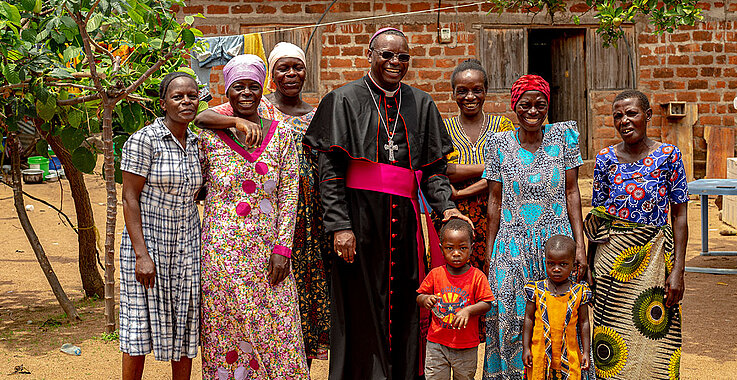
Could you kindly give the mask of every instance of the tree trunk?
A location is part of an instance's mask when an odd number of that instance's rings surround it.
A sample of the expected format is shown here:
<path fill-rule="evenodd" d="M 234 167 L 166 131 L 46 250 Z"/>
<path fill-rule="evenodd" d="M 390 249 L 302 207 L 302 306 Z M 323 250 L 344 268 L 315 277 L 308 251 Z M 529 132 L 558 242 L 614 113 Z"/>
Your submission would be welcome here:
<path fill-rule="evenodd" d="M 117 197 L 115 179 L 114 156 L 112 137 L 112 116 L 115 105 L 115 102 L 109 101 L 103 101 L 103 142 L 104 164 L 104 175 L 105 179 L 107 196 L 105 254 L 105 308 L 106 330 L 109 333 L 113 332 L 116 326 L 115 319 L 115 269 L 114 265 L 115 255 L 114 247 L 115 241 L 115 233 L 117 210 Z"/>
<path fill-rule="evenodd" d="M 97 231 L 89 195 L 82 173 L 72 163 L 71 154 L 63 145 L 59 136 L 53 136 L 39 129 L 39 131 L 50 145 L 61 163 L 70 185 L 71 192 L 74 202 L 77 219 L 79 255 L 79 268 L 83 289 L 87 297 L 97 296 L 101 300 L 104 296 L 104 284 L 97 267 L 98 259 L 98 253 L 96 245 L 96 239 L 99 235 Z"/>
<path fill-rule="evenodd" d="M 6 146 L 11 157 L 12 169 L 12 179 L 14 198 L 14 203 L 20 222 L 38 261 L 49 283 L 56 298 L 70 321 L 81 320 L 74 306 L 65 293 L 54 271 L 38 238 L 29 219 L 25 208 L 22 190 L 19 147 L 15 138 L 15 132 L 10 132 L 7 137 Z"/>

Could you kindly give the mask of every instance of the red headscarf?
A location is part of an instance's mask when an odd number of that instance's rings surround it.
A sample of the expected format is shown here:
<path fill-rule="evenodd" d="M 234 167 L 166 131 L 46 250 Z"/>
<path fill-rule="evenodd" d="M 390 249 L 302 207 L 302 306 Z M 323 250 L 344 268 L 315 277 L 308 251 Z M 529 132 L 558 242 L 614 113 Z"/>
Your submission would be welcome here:
<path fill-rule="evenodd" d="M 515 81 L 511 89 L 511 106 L 512 111 L 525 91 L 539 91 L 543 93 L 548 101 L 550 101 L 550 88 L 549 83 L 540 76 L 536 75 L 524 75 Z"/>

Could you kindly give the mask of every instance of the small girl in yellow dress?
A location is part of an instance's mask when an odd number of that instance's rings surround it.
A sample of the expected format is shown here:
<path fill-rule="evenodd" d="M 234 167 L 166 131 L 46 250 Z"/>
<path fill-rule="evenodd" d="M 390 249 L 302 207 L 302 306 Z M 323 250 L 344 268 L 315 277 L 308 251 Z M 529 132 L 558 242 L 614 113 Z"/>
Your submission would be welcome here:
<path fill-rule="evenodd" d="M 560 379 L 581 380 L 581 371 L 590 368 L 590 330 L 587 304 L 592 301 L 592 292 L 585 283 L 574 283 L 569 279 L 574 266 L 576 244 L 572 238 L 562 235 L 555 235 L 545 243 L 545 263 L 547 278 L 539 281 L 530 281 L 525 287 L 526 306 L 523 333 L 523 350 L 522 359 L 525 366 L 526 378 L 530 380 Z"/>

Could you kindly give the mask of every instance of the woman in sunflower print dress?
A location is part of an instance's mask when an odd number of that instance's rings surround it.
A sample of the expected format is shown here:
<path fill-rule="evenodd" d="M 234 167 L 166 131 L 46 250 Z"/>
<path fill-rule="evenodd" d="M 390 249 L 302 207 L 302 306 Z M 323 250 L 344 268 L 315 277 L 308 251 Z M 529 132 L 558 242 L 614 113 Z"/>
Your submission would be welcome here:
<path fill-rule="evenodd" d="M 202 311 L 201 330 L 203 373 L 204 379 L 309 379 L 309 370 L 304 352 L 295 279 L 289 271 L 298 194 L 298 157 L 291 132 L 280 122 L 260 118 L 257 111 L 266 74 L 266 65 L 256 55 L 241 55 L 233 58 L 223 69 L 227 91 L 233 115 L 227 118 L 236 129 L 201 130 L 200 145 L 208 190 L 205 202 L 202 237 Z M 245 128 L 243 119 L 261 126 L 262 142 L 256 142 L 251 131 Z M 207 115 L 199 114 L 198 125 L 207 124 Z"/>
<path fill-rule="evenodd" d="M 654 141 L 647 137 L 647 125 L 653 115 L 647 97 L 639 91 L 627 90 L 616 96 L 613 105 L 614 125 L 623 141 L 600 151 L 596 159 L 592 205 L 596 208 L 586 217 L 585 232 L 590 241 L 589 251 L 593 258 L 592 270 L 595 296 L 593 347 L 597 379 L 679 379 L 682 337 L 680 302 L 683 296 L 685 255 L 688 236 L 687 215 L 688 192 L 686 175 L 680 152 L 675 146 Z M 670 216 L 672 227 L 667 224 Z"/>
<path fill-rule="evenodd" d="M 587 267 L 578 181 L 578 167 L 583 164 L 580 152 L 576 122 L 572 121 L 545 124 L 550 96 L 550 85 L 538 75 L 525 75 L 517 80 L 512 87 L 511 108 L 515 111 L 520 126 L 517 130 L 498 133 L 490 137 L 486 147 L 484 176 L 489 182 L 487 253 L 489 265 L 488 277 L 495 300 L 486 316 L 486 347 L 483 380 L 523 379 L 522 346 L 523 323 L 526 300 L 523 288 L 528 282 L 541 280 L 546 277 L 543 246 L 550 237 L 559 234 L 572 237 L 576 243 L 576 256 L 577 276 L 579 281 L 586 275 Z"/>

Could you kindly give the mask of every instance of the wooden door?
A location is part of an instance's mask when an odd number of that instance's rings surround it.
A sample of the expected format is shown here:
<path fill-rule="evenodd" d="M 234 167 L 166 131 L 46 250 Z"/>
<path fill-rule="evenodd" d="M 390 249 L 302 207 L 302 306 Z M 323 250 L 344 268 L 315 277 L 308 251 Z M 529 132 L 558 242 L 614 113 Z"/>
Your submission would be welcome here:
<path fill-rule="evenodd" d="M 585 43 L 586 33 L 584 29 L 567 29 L 565 30 L 555 31 L 555 35 L 551 41 L 551 103 L 549 113 L 549 121 L 554 122 L 573 120 L 577 122 L 580 135 L 580 150 L 584 159 L 588 159 L 588 125 L 587 85 Z"/>

